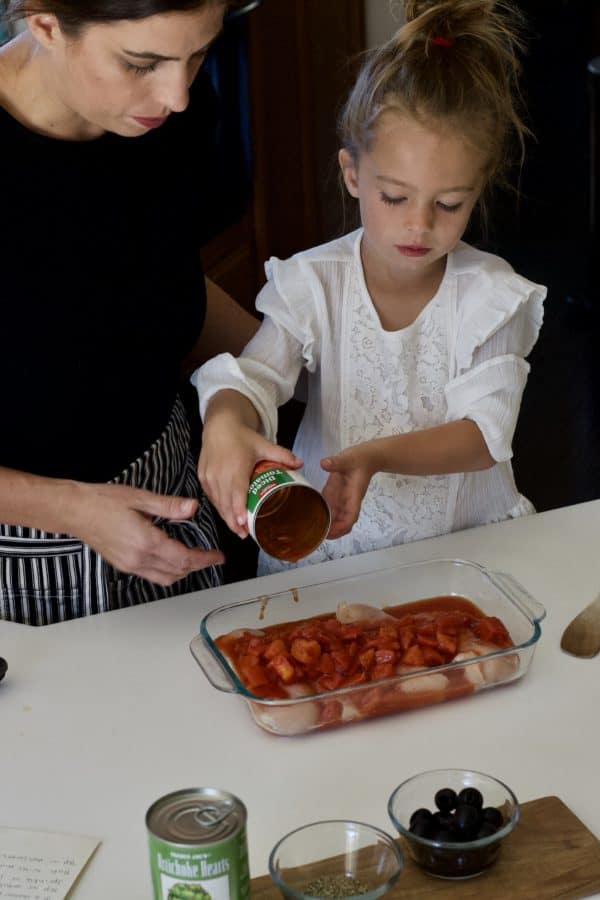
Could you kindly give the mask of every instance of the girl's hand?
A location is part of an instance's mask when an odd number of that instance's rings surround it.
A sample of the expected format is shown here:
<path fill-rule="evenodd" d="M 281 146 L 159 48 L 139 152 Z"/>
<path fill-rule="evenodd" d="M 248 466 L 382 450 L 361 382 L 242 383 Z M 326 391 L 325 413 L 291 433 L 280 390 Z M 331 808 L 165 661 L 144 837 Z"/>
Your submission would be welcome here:
<path fill-rule="evenodd" d="M 224 555 L 219 551 L 190 548 L 168 536 L 151 521 L 158 517 L 168 520 L 190 519 L 199 507 L 196 499 L 159 495 L 148 491 L 120 485 L 86 484 L 74 482 L 69 500 L 68 531 L 89 545 L 119 571 L 138 576 L 160 585 L 168 586 L 197 570 L 224 563 Z"/>
<path fill-rule="evenodd" d="M 372 477 L 376 472 L 368 450 L 368 444 L 364 443 L 349 448 L 332 457 L 321 460 L 321 467 L 330 474 L 322 493 L 331 508 L 332 521 L 327 539 L 336 539 L 350 532 L 359 516 L 362 502 Z"/>
<path fill-rule="evenodd" d="M 267 460 L 279 463 L 287 468 L 296 469 L 302 466 L 302 461 L 287 449 L 267 440 L 250 427 L 230 419 L 222 420 L 216 418 L 205 422 L 202 446 L 198 467 L 198 476 L 204 491 L 230 529 L 241 538 L 248 537 L 247 512 L 247 497 L 250 478 L 253 470 L 259 460 Z"/>

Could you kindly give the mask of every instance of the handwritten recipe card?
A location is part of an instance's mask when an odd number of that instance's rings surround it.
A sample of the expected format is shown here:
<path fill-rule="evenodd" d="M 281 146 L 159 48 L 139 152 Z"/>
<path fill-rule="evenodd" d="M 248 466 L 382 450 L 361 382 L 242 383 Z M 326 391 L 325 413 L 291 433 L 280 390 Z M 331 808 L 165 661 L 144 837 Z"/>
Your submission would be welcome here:
<path fill-rule="evenodd" d="M 82 870 L 99 844 L 100 840 L 89 837 L 0 827 L 0 900 L 64 900 Z"/>

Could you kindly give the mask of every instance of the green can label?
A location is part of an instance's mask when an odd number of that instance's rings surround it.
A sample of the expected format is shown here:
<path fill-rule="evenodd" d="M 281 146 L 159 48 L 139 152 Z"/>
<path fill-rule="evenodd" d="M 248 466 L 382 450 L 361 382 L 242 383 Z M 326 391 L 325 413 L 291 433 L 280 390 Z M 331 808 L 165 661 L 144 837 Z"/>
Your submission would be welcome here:
<path fill-rule="evenodd" d="M 272 463 L 260 463 L 254 470 L 248 491 L 247 506 L 249 517 L 253 517 L 256 513 L 257 508 L 264 498 L 275 489 L 290 484 L 308 484 L 303 478 Z"/>
<path fill-rule="evenodd" d="M 152 880 L 155 900 L 247 900 L 250 896 L 250 883 L 246 831 L 246 811 L 241 801 L 226 792 L 205 788 L 177 792 L 162 798 L 149 809 L 146 819 L 148 829 Z"/>

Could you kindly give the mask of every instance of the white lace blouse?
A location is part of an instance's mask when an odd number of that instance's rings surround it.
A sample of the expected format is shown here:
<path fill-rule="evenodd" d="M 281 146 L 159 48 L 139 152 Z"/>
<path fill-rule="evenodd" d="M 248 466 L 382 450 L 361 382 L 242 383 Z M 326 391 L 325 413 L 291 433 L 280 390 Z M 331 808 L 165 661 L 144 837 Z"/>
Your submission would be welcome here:
<path fill-rule="evenodd" d="M 395 332 L 383 329 L 366 287 L 360 255 L 362 229 L 340 239 L 299 254 L 284 262 L 274 257 L 266 265 L 268 281 L 257 299 L 257 309 L 265 315 L 262 325 L 239 359 L 224 353 L 209 361 L 191 377 L 199 392 L 202 417 L 211 396 L 222 388 L 237 389 L 257 408 L 266 438 L 276 439 L 277 409 L 293 395 L 301 369 L 308 370 L 308 402 L 294 445 L 294 452 L 304 459 L 304 476 L 320 490 L 328 477 L 320 466 L 320 460 L 356 443 L 468 418 L 476 422 L 497 465 L 484 471 L 435 476 L 410 476 L 379 473 L 373 478 L 362 505 L 361 514 L 351 533 L 336 541 L 327 541 L 299 565 L 381 548 L 533 512 L 533 507 L 516 489 L 510 462 L 512 440 L 529 367 L 525 359 L 536 341 L 542 321 L 546 289 L 514 273 L 508 262 L 462 243 L 450 254 L 441 286 L 413 323 Z M 261 555 L 259 573 L 274 572 L 290 565 Z"/>

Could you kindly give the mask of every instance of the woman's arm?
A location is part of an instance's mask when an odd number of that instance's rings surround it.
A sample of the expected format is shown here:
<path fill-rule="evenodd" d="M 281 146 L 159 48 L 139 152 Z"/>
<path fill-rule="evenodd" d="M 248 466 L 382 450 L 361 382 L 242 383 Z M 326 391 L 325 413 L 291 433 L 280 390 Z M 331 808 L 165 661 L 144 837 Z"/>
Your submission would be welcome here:
<path fill-rule="evenodd" d="M 418 431 L 367 441 L 346 449 L 334 457 L 324 459 L 321 464 L 329 477 L 323 493 L 332 510 L 332 524 L 329 534 L 330 539 L 338 538 L 349 532 L 359 516 L 361 504 L 372 477 L 378 472 L 423 476 L 482 470 L 492 467 L 496 462 L 489 452 L 481 431 L 474 422 L 465 419 Z"/>
<path fill-rule="evenodd" d="M 72 535 L 92 547 L 108 562 L 120 571 L 136 575 L 162 585 L 169 585 L 194 571 L 224 562 L 221 552 L 191 549 L 167 536 L 164 531 L 151 523 L 156 516 L 166 519 L 188 519 L 196 512 L 197 501 L 190 498 L 157 495 L 147 491 L 122 485 L 96 484 L 41 477 L 15 470 L 0 467 L 0 521 L 55 533 Z"/>
<path fill-rule="evenodd" d="M 204 362 L 222 352 L 228 352 L 237 357 L 259 328 L 260 321 L 238 303 L 224 290 L 208 278 L 205 278 L 207 303 L 206 317 L 202 332 L 196 344 L 184 362 L 182 368 L 184 376 L 189 375 Z"/>

